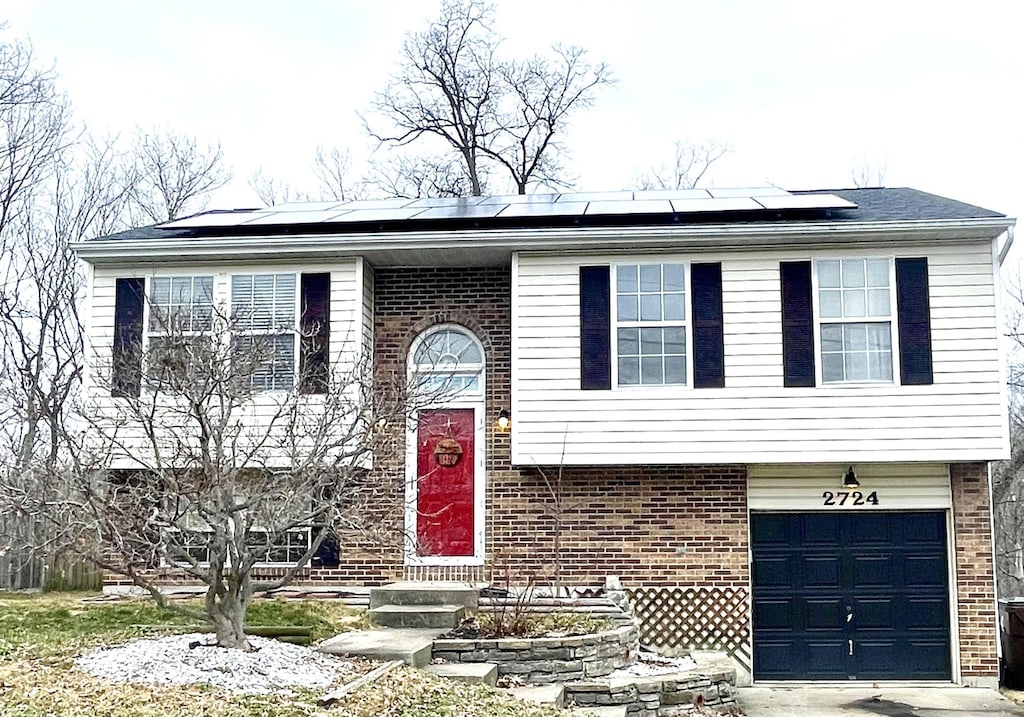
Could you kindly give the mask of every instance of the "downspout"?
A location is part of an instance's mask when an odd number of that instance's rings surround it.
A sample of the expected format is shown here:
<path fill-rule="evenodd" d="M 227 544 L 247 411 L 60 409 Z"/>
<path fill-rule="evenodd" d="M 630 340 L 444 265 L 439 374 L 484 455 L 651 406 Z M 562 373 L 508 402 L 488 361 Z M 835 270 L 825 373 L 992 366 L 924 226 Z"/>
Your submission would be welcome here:
<path fill-rule="evenodd" d="M 1007 238 L 1002 247 L 999 253 L 998 260 L 999 266 L 1001 267 L 1009 251 L 1013 244 L 1014 238 L 1014 226 L 1009 226 L 1006 231 Z"/>

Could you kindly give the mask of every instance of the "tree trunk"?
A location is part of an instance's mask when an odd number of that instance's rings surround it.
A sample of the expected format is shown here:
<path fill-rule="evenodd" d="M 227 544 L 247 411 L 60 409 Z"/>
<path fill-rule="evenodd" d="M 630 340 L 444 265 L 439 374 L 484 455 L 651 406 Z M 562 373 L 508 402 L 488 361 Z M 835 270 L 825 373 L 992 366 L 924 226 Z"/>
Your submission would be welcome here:
<path fill-rule="evenodd" d="M 248 574 L 241 575 L 231 574 L 226 579 L 222 578 L 213 582 L 207 591 L 206 602 L 207 615 L 214 628 L 218 647 L 238 649 L 248 652 L 253 650 L 244 631 L 245 617 L 252 593 L 250 580 Z"/>

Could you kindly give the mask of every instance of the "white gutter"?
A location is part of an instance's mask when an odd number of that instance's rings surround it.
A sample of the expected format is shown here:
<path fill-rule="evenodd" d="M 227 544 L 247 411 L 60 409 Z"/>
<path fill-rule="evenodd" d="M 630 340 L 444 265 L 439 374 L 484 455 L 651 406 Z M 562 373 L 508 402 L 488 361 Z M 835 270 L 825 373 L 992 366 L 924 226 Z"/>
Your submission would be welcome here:
<path fill-rule="evenodd" d="M 1013 244 L 1015 226 L 1013 225 L 1007 227 L 1006 232 L 1007 238 L 999 252 L 998 261 L 999 266 L 1001 267 L 1009 251 Z"/>
<path fill-rule="evenodd" d="M 351 234 L 297 234 L 258 236 L 230 236 L 154 239 L 98 239 L 71 245 L 81 258 L 92 263 L 114 263 L 134 261 L 250 256 L 360 255 L 370 251 L 489 249 L 528 251 L 553 251 L 642 247 L 706 248 L 723 249 L 734 247 L 803 245 L 830 242 L 842 244 L 900 238 L 915 240 L 993 238 L 1013 226 L 1014 219 L 999 217 L 971 219 L 875 222 L 813 222 L 758 224 L 750 223 L 629 227 L 573 227 L 517 229 L 477 229 L 453 231 L 388 231 Z"/>

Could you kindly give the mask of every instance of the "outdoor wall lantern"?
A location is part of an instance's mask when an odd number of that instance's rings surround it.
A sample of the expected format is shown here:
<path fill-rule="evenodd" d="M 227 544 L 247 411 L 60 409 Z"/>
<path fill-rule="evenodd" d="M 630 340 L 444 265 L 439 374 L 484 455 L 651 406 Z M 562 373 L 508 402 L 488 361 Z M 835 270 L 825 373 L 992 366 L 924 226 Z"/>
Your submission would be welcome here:
<path fill-rule="evenodd" d="M 852 490 L 860 487 L 860 484 L 855 474 L 853 467 L 851 465 L 843 477 L 843 488 Z"/>
<path fill-rule="evenodd" d="M 499 432 L 509 432 L 511 423 L 510 414 L 507 409 L 501 409 L 496 420 L 496 427 Z"/>

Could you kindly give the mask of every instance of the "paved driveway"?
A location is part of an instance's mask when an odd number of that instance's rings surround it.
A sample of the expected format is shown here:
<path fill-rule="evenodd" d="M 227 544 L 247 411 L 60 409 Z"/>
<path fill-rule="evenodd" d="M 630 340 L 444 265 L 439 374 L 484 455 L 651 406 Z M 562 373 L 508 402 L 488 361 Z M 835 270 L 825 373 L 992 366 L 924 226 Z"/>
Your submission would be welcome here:
<path fill-rule="evenodd" d="M 994 690 L 989 689 L 954 687 L 889 688 L 837 687 L 747 687 L 737 689 L 737 701 L 748 717 L 1024 717 L 1024 709 Z"/>

